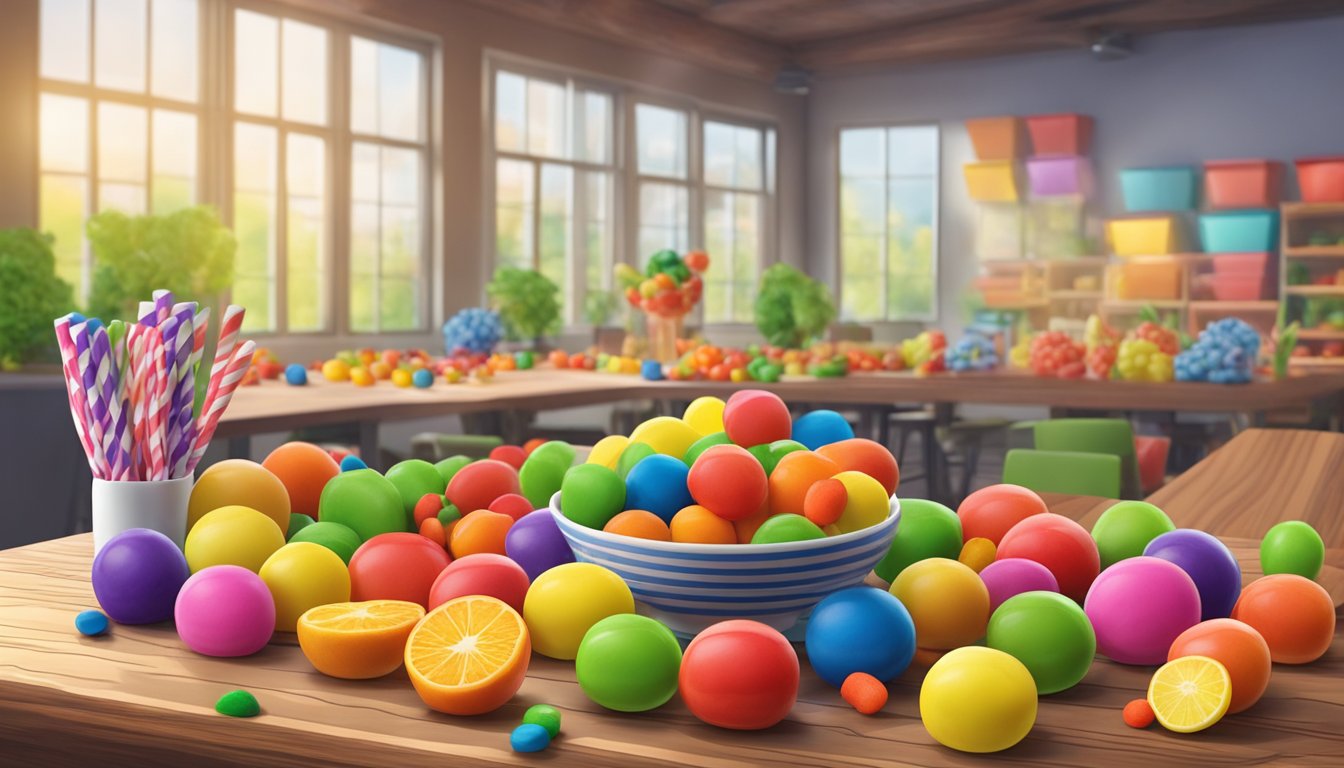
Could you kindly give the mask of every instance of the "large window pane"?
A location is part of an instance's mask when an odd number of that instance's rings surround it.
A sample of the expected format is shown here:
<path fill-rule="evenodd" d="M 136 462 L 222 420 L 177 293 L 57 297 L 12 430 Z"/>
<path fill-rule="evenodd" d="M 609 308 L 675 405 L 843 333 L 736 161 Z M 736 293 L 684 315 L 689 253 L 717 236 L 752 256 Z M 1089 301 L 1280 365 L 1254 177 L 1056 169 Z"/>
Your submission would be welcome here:
<path fill-rule="evenodd" d="M 245 320 L 247 329 L 263 331 L 275 329 L 274 302 L 274 282 L 276 254 L 276 200 L 277 136 L 274 127 L 238 123 L 235 128 L 234 145 L 235 165 L 234 230 L 238 245 L 235 260 L 234 302 L 249 308 Z"/>
<path fill-rule="evenodd" d="M 760 194 L 707 190 L 705 196 L 705 246 L 710 255 L 710 266 L 705 276 L 704 317 L 706 322 L 751 322 L 759 268 L 762 222 L 762 200 Z"/>
<path fill-rule="evenodd" d="M 637 104 L 636 111 L 637 166 L 639 174 L 684 179 L 687 175 L 687 116 L 685 112 L 646 104 Z"/>
<path fill-rule="evenodd" d="M 576 148 L 576 158 L 592 163 L 607 164 L 611 160 L 612 106 L 612 97 L 607 94 L 592 92 L 583 92 L 576 97 L 580 105 L 576 112 L 578 118 L 581 122 L 576 131 L 579 138 L 579 144 Z"/>
<path fill-rule="evenodd" d="M 315 124 L 327 123 L 326 87 L 327 33 L 322 28 L 285 18 L 282 24 L 282 116 L 287 120 Z"/>
<path fill-rule="evenodd" d="M 148 115 L 146 109 L 107 102 L 98 104 L 98 144 L 99 210 L 113 209 L 136 214 L 146 212 Z"/>
<path fill-rule="evenodd" d="M 151 210 L 156 213 L 167 213 L 193 204 L 196 198 L 197 158 L 197 119 L 195 114 L 159 109 L 155 109 L 152 118 L 152 157 L 153 173 L 151 185 L 152 193 Z"/>
<path fill-rule="evenodd" d="M 86 290 L 82 238 L 84 222 L 88 214 L 88 183 L 85 177 L 63 174 L 43 173 L 40 184 L 40 217 L 42 230 L 54 236 L 53 246 L 57 275 L 75 287 L 76 294 L 82 296 Z"/>
<path fill-rule="evenodd" d="M 583 174 L 583 187 L 582 202 L 584 206 L 584 228 L 583 232 L 586 263 L 585 283 L 588 291 L 602 290 L 610 286 L 613 262 L 609 228 L 612 184 L 611 174 L 589 172 Z"/>
<path fill-rule="evenodd" d="M 423 156 L 420 151 L 356 141 L 354 148 L 352 183 L 355 191 L 351 214 L 350 319 L 352 329 L 360 332 L 414 330 L 422 325 L 422 290 L 424 265 L 422 178 Z"/>
<path fill-rule="evenodd" d="M 885 164 L 885 130 L 880 128 L 854 129 L 842 131 L 840 138 L 840 173 L 842 178 L 847 179 L 859 177 L 883 177 Z"/>
<path fill-rule="evenodd" d="M 547 157 L 566 157 L 566 106 L 565 89 L 561 85 L 536 79 L 527 79 L 527 149 L 530 154 Z"/>
<path fill-rule="evenodd" d="M 496 164 L 496 240 L 495 247 L 497 259 L 501 265 L 520 267 L 530 267 L 532 263 L 532 233 L 534 197 L 533 167 L 531 163 L 500 158 Z"/>
<path fill-rule="evenodd" d="M 95 67 L 95 83 L 100 87 L 126 91 L 143 92 L 146 88 L 146 40 L 147 18 L 146 0 L 96 0 L 94 29 L 95 33 L 94 57 Z"/>
<path fill-rule="evenodd" d="M 40 73 L 41 77 L 78 82 L 88 82 L 90 55 L 90 0 L 42 0 L 40 10 Z"/>
<path fill-rule="evenodd" d="M 326 180 L 325 176 L 326 143 L 321 137 L 290 133 L 286 142 L 287 238 L 286 258 L 287 292 L 287 328 L 293 331 L 311 331 L 323 329 L 325 323 L 325 289 L 327 274 L 325 242 Z"/>
<path fill-rule="evenodd" d="M 273 17 L 240 9 L 235 13 L 234 78 L 234 106 L 238 112 L 267 116 L 276 116 L 279 93 L 279 21 Z"/>
<path fill-rule="evenodd" d="M 917 176 L 932 177 L 937 175 L 938 151 L 938 130 L 936 126 L 909 126 L 890 129 L 888 136 L 888 173 L 893 176 Z"/>
<path fill-rule="evenodd" d="M 644 182 L 640 188 L 639 251 L 637 262 L 642 262 L 644 258 L 659 250 L 668 249 L 684 252 L 689 249 L 689 190 L 684 186 L 658 182 Z"/>
<path fill-rule="evenodd" d="M 42 170 L 84 173 L 89 170 L 89 103 L 84 99 L 44 93 L 40 97 L 40 163 Z"/>
<path fill-rule="evenodd" d="M 760 129 L 711 121 L 706 121 L 704 128 L 704 181 L 710 185 L 747 190 L 760 190 L 764 184 L 762 134 Z"/>
<path fill-rule="evenodd" d="M 571 245 L 573 174 L 569 166 L 545 164 L 541 167 L 540 182 L 541 199 L 538 267 L 540 272 L 559 286 L 568 306 L 570 294 L 566 289 L 571 283 L 566 274 L 572 259 Z"/>
<path fill-rule="evenodd" d="M 422 92 L 422 72 L 421 55 L 413 51 L 385 44 L 378 44 L 378 78 L 380 129 L 379 134 L 387 138 L 409 141 L 419 141 L 423 139 Z"/>
<path fill-rule="evenodd" d="M 197 100 L 199 86 L 198 59 L 198 0 L 152 0 L 151 43 L 151 90 L 153 95 L 193 102 Z"/>
<path fill-rule="evenodd" d="M 526 92 L 526 80 L 523 76 L 500 70 L 496 74 L 495 97 L 495 141 L 497 149 L 518 152 L 526 152 L 527 99 Z"/>

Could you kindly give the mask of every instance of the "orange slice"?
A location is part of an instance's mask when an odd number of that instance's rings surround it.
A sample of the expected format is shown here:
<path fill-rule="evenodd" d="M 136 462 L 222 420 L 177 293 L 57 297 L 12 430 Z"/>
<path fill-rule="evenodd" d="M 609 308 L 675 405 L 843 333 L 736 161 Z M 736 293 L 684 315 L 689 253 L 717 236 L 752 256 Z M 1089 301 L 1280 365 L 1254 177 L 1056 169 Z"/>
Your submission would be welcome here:
<path fill-rule="evenodd" d="M 515 695 L 526 676 L 531 653 L 531 642 L 526 623 L 514 609 L 496 598 L 484 596 L 465 596 L 448 601 L 432 610 L 416 625 L 405 646 L 404 663 L 416 691 L 431 709 L 455 715 L 483 714 L 499 708 Z"/>
<path fill-rule="evenodd" d="M 424 608 L 416 603 L 393 600 L 374 600 L 363 602 L 340 602 L 314 607 L 300 616 L 297 625 L 297 636 L 302 652 L 319 672 L 338 678 L 365 679 L 386 675 L 401 665 L 407 638 L 424 615 Z"/>

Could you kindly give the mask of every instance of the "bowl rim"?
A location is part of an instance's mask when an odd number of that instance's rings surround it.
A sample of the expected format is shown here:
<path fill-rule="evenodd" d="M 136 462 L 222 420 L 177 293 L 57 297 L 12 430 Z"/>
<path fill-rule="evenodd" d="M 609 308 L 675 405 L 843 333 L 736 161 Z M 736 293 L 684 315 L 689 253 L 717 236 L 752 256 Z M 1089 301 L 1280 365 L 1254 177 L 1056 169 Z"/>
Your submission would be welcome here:
<path fill-rule="evenodd" d="M 900 501 L 896 495 L 891 495 L 888 514 L 880 523 L 859 530 L 824 538 L 790 542 L 776 542 L 764 544 L 694 544 L 643 539 L 634 539 L 637 547 L 670 555 L 745 555 L 792 554 L 835 545 L 842 545 L 870 537 L 884 529 L 894 526 L 900 515 Z M 548 510 L 562 532 L 568 539 L 571 530 L 582 529 L 582 534 L 606 545 L 629 549 L 632 538 L 582 526 L 565 517 L 560 508 L 560 491 L 552 495 Z"/>

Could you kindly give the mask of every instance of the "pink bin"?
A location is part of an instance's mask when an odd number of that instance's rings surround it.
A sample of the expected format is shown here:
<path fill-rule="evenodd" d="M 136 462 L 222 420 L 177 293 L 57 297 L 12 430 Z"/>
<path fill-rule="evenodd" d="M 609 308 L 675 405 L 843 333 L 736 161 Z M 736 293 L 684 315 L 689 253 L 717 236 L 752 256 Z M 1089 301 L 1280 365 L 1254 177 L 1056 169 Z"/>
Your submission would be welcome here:
<path fill-rule="evenodd" d="M 1089 196 L 1093 192 L 1093 175 L 1090 161 L 1087 157 L 1075 156 L 1063 156 L 1061 157 L 1037 157 L 1026 160 L 1031 194 L 1036 197 Z"/>
<path fill-rule="evenodd" d="M 1210 285 L 1215 301 L 1250 301 L 1262 299 L 1265 291 L 1266 280 L 1264 275 L 1224 274 L 1214 274 Z"/>
<path fill-rule="evenodd" d="M 1302 200 L 1311 203 L 1331 203 L 1344 202 L 1344 157 L 1314 157 L 1295 160 Z"/>
<path fill-rule="evenodd" d="M 1263 277 L 1267 274 L 1270 263 L 1270 254 L 1266 252 L 1253 252 L 1251 253 L 1221 253 L 1212 255 L 1214 271 L 1216 275 L 1230 275 Z"/>

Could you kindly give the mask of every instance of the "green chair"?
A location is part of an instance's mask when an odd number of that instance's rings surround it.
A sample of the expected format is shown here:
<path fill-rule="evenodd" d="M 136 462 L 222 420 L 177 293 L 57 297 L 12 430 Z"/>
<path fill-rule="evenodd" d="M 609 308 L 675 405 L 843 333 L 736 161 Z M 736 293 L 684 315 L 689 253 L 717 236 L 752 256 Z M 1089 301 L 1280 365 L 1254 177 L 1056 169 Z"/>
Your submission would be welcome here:
<path fill-rule="evenodd" d="M 1003 482 L 1024 486 L 1039 493 L 1056 493 L 1097 496 L 1107 498 L 1120 498 L 1122 462 L 1119 457 L 1110 454 L 1026 449 L 1011 449 L 1005 456 Z"/>
<path fill-rule="evenodd" d="M 1070 418 L 1038 421 L 1034 426 L 1034 447 L 1039 450 L 1109 454 L 1117 457 L 1121 464 L 1121 481 L 1120 494 L 1115 498 L 1138 499 L 1143 497 L 1133 431 L 1129 422 L 1124 419 L 1100 418 Z"/>

